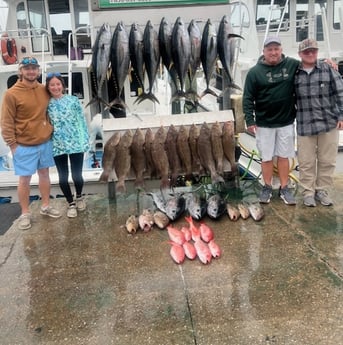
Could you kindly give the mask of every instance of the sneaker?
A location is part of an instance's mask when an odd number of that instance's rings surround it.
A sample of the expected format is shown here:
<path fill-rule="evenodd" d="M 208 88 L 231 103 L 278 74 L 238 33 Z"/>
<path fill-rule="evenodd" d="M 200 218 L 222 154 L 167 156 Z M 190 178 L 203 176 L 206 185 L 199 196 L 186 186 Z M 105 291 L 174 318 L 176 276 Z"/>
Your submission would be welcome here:
<path fill-rule="evenodd" d="M 67 213 L 67 217 L 72 218 L 78 217 L 77 216 L 77 209 L 75 204 L 71 204 L 68 206 Z"/>
<path fill-rule="evenodd" d="M 86 209 L 86 205 L 85 201 L 83 197 L 78 197 L 80 198 L 76 198 L 76 206 L 78 211 L 82 211 Z"/>
<path fill-rule="evenodd" d="M 282 200 L 283 200 L 285 204 L 290 205 L 295 205 L 296 203 L 295 197 L 293 195 L 287 186 L 283 188 L 280 187 L 279 191 L 279 195 Z"/>
<path fill-rule="evenodd" d="M 40 209 L 40 213 L 41 215 L 45 215 L 54 218 L 59 218 L 61 215 L 59 211 L 50 206 L 47 206 L 49 207 L 43 209 L 43 208 Z"/>
<path fill-rule="evenodd" d="M 331 199 L 328 195 L 327 191 L 323 190 L 317 190 L 315 194 L 315 199 L 321 203 L 321 204 L 325 206 L 329 206 L 333 205 L 333 201 Z"/>
<path fill-rule="evenodd" d="M 22 214 L 18 219 L 18 228 L 21 230 L 26 230 L 30 228 L 31 228 L 31 216 L 28 212 L 27 214 Z"/>
<path fill-rule="evenodd" d="M 313 195 L 307 195 L 306 197 L 305 195 L 303 201 L 305 206 L 312 207 L 316 207 L 316 203 L 315 199 Z"/>
<path fill-rule="evenodd" d="M 259 198 L 259 202 L 262 203 L 266 204 L 269 203 L 272 196 L 272 186 L 268 185 L 264 185 L 260 193 Z"/>

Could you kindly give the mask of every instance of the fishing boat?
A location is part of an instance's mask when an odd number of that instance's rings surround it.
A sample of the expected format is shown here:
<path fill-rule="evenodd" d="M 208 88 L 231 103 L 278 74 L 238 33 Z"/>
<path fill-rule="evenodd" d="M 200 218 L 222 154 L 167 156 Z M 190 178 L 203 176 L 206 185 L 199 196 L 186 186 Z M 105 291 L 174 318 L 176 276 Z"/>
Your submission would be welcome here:
<path fill-rule="evenodd" d="M 254 137 L 246 132 L 241 107 L 241 93 L 247 72 L 256 62 L 262 50 L 263 41 L 268 34 L 278 35 L 282 38 L 284 53 L 296 57 L 298 42 L 310 35 L 319 41 L 321 56 L 335 59 L 342 73 L 343 59 L 342 41 L 343 35 L 341 24 L 342 20 L 343 0 L 324 1 L 250 0 L 235 1 L 223 0 L 172 0 L 168 1 L 154 0 L 149 1 L 141 0 L 99 0 L 95 1 L 85 0 L 3 0 L 2 13 L 7 13 L 7 21 L 1 26 L 0 101 L 5 90 L 13 85 L 17 79 L 18 63 L 23 56 L 36 56 L 41 66 L 41 80 L 43 84 L 48 72 L 59 72 L 64 77 L 69 93 L 77 96 L 82 104 L 91 134 L 91 151 L 86 154 L 83 173 L 87 193 L 108 193 L 109 186 L 98 182 L 102 171 L 101 160 L 105 143 L 115 131 L 140 128 L 157 128 L 161 125 L 189 125 L 193 123 L 235 121 L 236 134 L 243 153 L 239 161 L 243 170 L 249 169 L 249 175 L 258 176 L 260 169 L 259 162 L 254 156 L 255 148 Z M 187 26 L 194 19 L 202 31 L 209 18 L 218 27 L 224 14 L 230 18 L 232 31 L 244 38 L 235 40 L 232 62 L 232 72 L 233 82 L 237 87 L 234 92 L 227 91 L 227 78 L 220 63 L 213 74 L 211 87 L 220 97 L 207 95 L 200 100 L 195 108 L 184 100 L 172 101 L 173 90 L 167 73 L 158 72 L 154 86 L 159 102 L 137 102 L 141 86 L 129 70 L 120 96 L 125 100 L 126 106 L 122 108 L 105 106 L 112 100 L 113 87 L 107 79 L 103 86 L 100 96 L 107 102 L 93 102 L 94 94 L 98 91 L 94 86 L 94 71 L 92 67 L 92 60 L 98 32 L 104 23 L 108 23 L 113 33 L 118 22 L 122 22 L 128 32 L 134 22 L 143 29 L 149 20 L 157 29 L 163 16 L 173 23 L 180 15 Z M 16 188 L 18 180 L 14 173 L 9 149 L 0 137 L 0 197 L 16 199 Z M 206 87 L 203 70 L 199 68 L 196 74 L 196 88 L 199 95 Z M 51 169 L 52 195 L 59 195 L 57 173 Z M 32 193 L 38 192 L 38 177 L 32 176 Z"/>

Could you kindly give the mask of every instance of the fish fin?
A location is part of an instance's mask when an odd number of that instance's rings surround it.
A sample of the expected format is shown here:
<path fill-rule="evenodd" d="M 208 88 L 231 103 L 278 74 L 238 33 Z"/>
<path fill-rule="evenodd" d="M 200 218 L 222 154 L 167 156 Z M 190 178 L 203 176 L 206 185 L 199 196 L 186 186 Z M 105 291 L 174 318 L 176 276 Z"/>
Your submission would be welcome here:
<path fill-rule="evenodd" d="M 207 93 L 208 94 L 215 96 L 213 97 L 218 97 L 218 96 L 214 91 L 209 88 L 205 89 L 207 90 L 204 90 L 200 96 L 200 98 L 204 97 Z"/>
<path fill-rule="evenodd" d="M 134 103 L 134 104 L 137 103 L 139 104 L 145 100 L 150 100 L 155 103 L 156 101 L 159 105 L 159 101 L 153 93 L 149 92 L 150 93 L 143 93 L 137 97 L 137 98 Z"/>

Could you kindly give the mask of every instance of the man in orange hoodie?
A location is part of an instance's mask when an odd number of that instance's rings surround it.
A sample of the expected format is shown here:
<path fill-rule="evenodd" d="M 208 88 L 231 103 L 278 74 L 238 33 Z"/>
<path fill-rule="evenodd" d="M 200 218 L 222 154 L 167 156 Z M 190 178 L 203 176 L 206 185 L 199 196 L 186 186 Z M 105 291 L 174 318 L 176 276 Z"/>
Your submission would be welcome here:
<path fill-rule="evenodd" d="M 44 86 L 37 81 L 40 75 L 39 65 L 37 59 L 33 57 L 24 57 L 19 65 L 19 78 L 15 85 L 6 91 L 4 95 L 1 113 L 1 128 L 2 136 L 12 151 L 15 174 L 19 176 L 19 181 L 17 189 L 19 202 L 21 207 L 21 215 L 18 221 L 18 227 L 23 230 L 31 228 L 31 217 L 29 209 L 30 183 L 32 175 L 37 172 L 39 179 L 39 187 L 42 199 L 40 214 L 56 218 L 60 217 L 60 212 L 49 205 L 50 195 L 50 186 L 49 167 L 54 166 L 54 162 L 52 154 L 51 134 L 53 129 L 48 120 L 46 111 L 49 99 L 49 95 L 46 91 Z"/>

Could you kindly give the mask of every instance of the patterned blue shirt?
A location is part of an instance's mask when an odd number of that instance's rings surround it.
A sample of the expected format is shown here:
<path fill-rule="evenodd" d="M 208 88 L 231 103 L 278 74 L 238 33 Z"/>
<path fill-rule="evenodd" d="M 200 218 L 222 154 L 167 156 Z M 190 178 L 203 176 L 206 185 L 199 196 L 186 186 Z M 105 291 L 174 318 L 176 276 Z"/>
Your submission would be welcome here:
<path fill-rule="evenodd" d="M 90 149 L 88 128 L 81 105 L 77 97 L 67 94 L 58 99 L 51 98 L 48 107 L 48 114 L 54 129 L 52 138 L 53 146 L 53 156 L 76 153 L 86 152 Z"/>
<path fill-rule="evenodd" d="M 297 135 L 304 136 L 316 135 L 323 132 L 328 132 L 337 126 L 337 122 L 343 120 L 343 80 L 341 75 L 326 63 L 318 61 L 310 74 L 300 65 L 295 77 L 295 89 L 297 105 L 297 111 L 296 115 L 297 125 Z"/>

